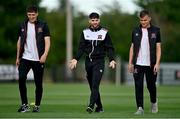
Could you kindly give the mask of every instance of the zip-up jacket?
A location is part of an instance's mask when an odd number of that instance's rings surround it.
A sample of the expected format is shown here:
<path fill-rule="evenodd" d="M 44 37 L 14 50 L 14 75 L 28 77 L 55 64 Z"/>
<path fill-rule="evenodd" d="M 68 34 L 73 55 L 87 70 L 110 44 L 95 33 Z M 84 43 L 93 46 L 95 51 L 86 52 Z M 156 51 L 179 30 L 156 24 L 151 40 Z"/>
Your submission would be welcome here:
<path fill-rule="evenodd" d="M 80 40 L 79 46 L 77 54 L 75 58 L 77 60 L 79 60 L 81 56 L 82 56 L 84 52 L 88 58 L 89 57 L 90 60 L 97 59 L 102 59 L 107 55 L 110 61 L 114 60 L 114 50 L 112 42 L 107 30 L 106 29 L 99 26 L 98 28 L 94 29 L 91 28 L 91 27 L 84 29 L 81 35 Z"/>
<path fill-rule="evenodd" d="M 151 25 L 148 29 L 147 27 L 149 41 L 150 51 L 150 63 L 151 65 L 155 65 L 156 61 L 156 43 L 160 43 L 161 41 L 160 30 L 161 29 L 155 26 Z M 139 55 L 139 50 L 141 45 L 142 35 L 142 30 L 140 25 L 139 27 L 137 27 L 133 30 L 132 35 L 132 42 L 134 47 L 133 48 L 133 64 L 135 65 L 137 61 L 138 53 Z"/>
<path fill-rule="evenodd" d="M 47 23 L 46 23 L 42 21 L 38 20 L 36 21 L 35 22 L 35 29 L 36 41 L 37 47 L 39 58 L 43 55 L 45 48 L 45 42 L 44 37 L 49 36 L 50 36 L 49 28 L 48 27 Z M 19 58 L 23 58 L 22 57 L 24 50 L 24 46 L 26 42 L 27 34 L 27 26 L 28 20 L 25 20 L 21 25 L 19 29 L 18 34 L 20 38 L 20 53 Z"/>

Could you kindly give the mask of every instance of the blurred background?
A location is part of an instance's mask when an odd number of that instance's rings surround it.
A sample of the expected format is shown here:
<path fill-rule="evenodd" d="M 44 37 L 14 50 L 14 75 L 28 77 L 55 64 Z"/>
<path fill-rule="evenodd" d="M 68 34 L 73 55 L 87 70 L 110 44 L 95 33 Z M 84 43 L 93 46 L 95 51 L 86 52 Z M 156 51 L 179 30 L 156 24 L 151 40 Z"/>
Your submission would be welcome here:
<path fill-rule="evenodd" d="M 152 23 L 161 28 L 162 44 L 162 51 L 161 70 L 158 76 L 158 84 L 163 85 L 164 84 L 180 85 L 180 39 L 180 1 L 178 0 L 102 0 L 6 0 L 4 1 L 0 0 L 0 16 L 1 20 L 0 31 L 0 82 L 16 82 L 18 79 L 18 73 L 15 65 L 16 55 L 16 45 L 18 37 L 17 33 L 20 23 L 26 18 L 26 6 L 33 4 L 39 6 L 39 19 L 45 20 L 49 26 L 51 34 L 51 47 L 47 61 L 44 76 L 44 82 L 58 83 L 65 82 L 86 82 L 86 76 L 84 68 L 84 58 L 81 58 L 76 70 L 71 71 L 67 68 L 67 64 L 73 57 L 76 53 L 78 47 L 80 35 L 83 29 L 88 26 L 88 15 L 92 12 L 98 12 L 101 16 L 101 25 L 108 29 L 114 45 L 116 54 L 116 59 L 118 63 L 116 69 L 112 70 L 108 68 L 108 60 L 106 64 L 105 72 L 103 78 L 103 82 L 112 83 L 117 85 L 126 84 L 133 84 L 132 76 L 133 75 L 127 72 L 127 67 L 129 52 L 131 41 L 131 32 L 133 28 L 139 24 L 138 14 L 140 10 L 147 9 L 150 11 L 152 18 Z M 33 80 L 33 74 L 31 70 L 28 76 L 28 80 Z"/>

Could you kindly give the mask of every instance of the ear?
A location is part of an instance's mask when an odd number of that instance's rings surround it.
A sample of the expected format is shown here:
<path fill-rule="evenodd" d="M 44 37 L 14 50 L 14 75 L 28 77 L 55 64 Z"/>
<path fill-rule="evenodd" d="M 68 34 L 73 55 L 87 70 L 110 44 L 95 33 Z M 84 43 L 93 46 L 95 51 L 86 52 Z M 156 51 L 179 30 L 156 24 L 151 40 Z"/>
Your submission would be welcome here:
<path fill-rule="evenodd" d="M 149 15 L 149 21 L 151 21 L 151 17 Z"/>

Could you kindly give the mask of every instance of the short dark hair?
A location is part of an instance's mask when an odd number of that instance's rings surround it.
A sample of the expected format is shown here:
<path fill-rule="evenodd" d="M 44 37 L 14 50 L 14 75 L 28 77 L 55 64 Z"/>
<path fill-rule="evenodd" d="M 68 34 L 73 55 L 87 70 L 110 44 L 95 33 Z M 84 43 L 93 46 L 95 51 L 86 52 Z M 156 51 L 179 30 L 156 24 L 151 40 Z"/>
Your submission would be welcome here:
<path fill-rule="evenodd" d="M 38 11 L 38 7 L 35 5 L 31 5 L 27 7 L 26 12 L 33 12 L 37 13 Z"/>
<path fill-rule="evenodd" d="M 96 18 L 99 19 L 99 14 L 95 12 L 92 12 L 89 16 L 90 19 Z"/>
<path fill-rule="evenodd" d="M 141 18 L 142 18 L 147 15 L 150 16 L 149 11 L 147 10 L 142 10 L 139 15 L 140 17 Z"/>

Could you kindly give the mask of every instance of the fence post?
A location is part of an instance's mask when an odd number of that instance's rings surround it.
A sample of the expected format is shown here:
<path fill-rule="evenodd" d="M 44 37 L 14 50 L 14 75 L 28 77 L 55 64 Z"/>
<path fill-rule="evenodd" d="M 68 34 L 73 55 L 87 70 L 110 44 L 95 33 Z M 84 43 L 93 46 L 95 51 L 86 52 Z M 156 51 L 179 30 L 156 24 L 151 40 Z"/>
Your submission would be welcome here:
<path fill-rule="evenodd" d="M 115 80 L 115 85 L 118 86 L 120 85 L 121 81 L 121 61 L 120 57 L 116 57 L 116 64 L 117 62 L 116 67 Z"/>

